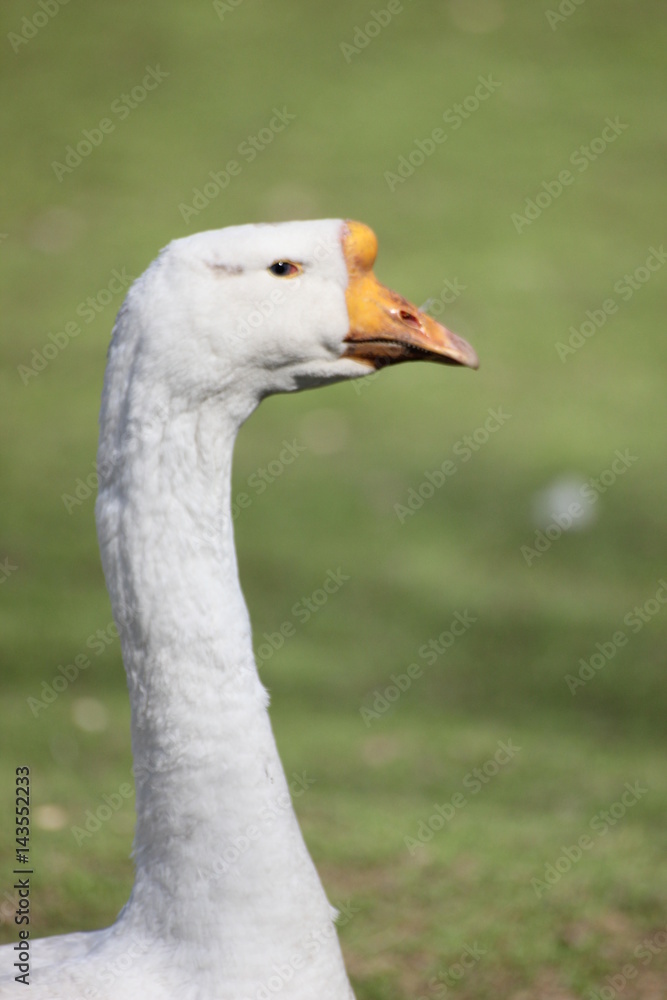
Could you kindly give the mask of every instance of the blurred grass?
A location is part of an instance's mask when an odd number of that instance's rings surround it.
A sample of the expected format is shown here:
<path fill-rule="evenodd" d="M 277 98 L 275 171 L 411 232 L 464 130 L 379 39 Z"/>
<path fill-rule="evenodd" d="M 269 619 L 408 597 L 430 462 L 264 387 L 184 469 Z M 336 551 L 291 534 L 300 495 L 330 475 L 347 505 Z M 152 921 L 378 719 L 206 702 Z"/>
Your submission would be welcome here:
<path fill-rule="evenodd" d="M 201 229 L 249 221 L 326 216 L 360 217 L 379 232 L 378 277 L 418 303 L 438 296 L 447 278 L 466 287 L 441 317 L 475 344 L 483 363 L 479 373 L 406 365 L 364 383 L 267 401 L 241 432 L 234 491 L 250 491 L 254 502 L 237 518 L 238 559 L 259 647 L 338 566 L 351 579 L 262 666 L 285 766 L 317 778 L 296 806 L 331 899 L 358 909 L 340 933 L 360 1000 L 443 995 L 444 984 L 463 1000 L 587 997 L 630 961 L 639 969 L 623 996 L 645 998 L 667 994 L 665 948 L 644 967 L 633 954 L 639 942 L 665 928 L 665 608 L 661 610 L 573 697 L 564 680 L 656 592 L 665 565 L 665 272 L 660 269 L 625 302 L 613 288 L 664 240 L 664 19 L 661 5 L 586 2 L 551 30 L 545 12 L 557 5 L 491 0 L 411 3 L 348 64 L 340 49 L 366 21 L 368 9 L 349 3 L 319 8 L 246 1 L 219 18 L 211 4 L 66 6 L 15 54 L 7 41 L 3 73 L 12 96 L 2 104 L 4 199 L 0 218 L 4 331 L 0 388 L 2 515 L 0 558 L 15 568 L 0 586 L 3 662 L 3 801 L 9 801 L 14 766 L 32 765 L 36 804 L 57 806 L 35 830 L 35 931 L 50 933 L 110 923 L 129 893 L 132 815 L 129 803 L 78 848 L 70 829 L 129 776 L 128 710 L 118 646 L 114 641 L 52 706 L 34 717 L 26 704 L 112 620 L 97 555 L 92 496 L 68 513 L 61 498 L 94 471 L 97 410 L 110 328 L 120 295 L 26 386 L 16 371 L 108 283 L 114 267 L 138 275 L 168 239 Z M 519 551 L 536 537 L 531 510 L 536 492 L 563 475 L 599 476 L 619 448 L 638 459 L 599 500 L 595 524 L 563 536 L 529 568 Z M 403 842 L 509 737 L 522 753 L 413 858 Z M 530 883 L 637 779 L 651 791 L 539 900 Z M 156 64 L 169 76 L 75 170 L 58 183 L 51 166 Z M 270 120 L 275 105 L 297 118 L 187 226 L 178 208 Z M 386 713 L 365 726 L 360 712 L 463 611 L 479 619 Z M 616 116 L 629 127 L 520 235 L 510 219 Z M 383 177 L 475 89 L 480 74 L 501 85 L 394 193 Z M 403 525 L 394 510 L 499 406 L 511 419 Z M 564 364 L 554 348 L 611 296 L 619 311 Z M 284 438 L 307 448 L 260 496 L 248 486 L 249 476 L 276 458 Z M 76 725 L 72 714 L 83 697 L 97 697 L 110 712 L 106 729 L 90 734 Z M 440 975 L 475 940 L 486 954 L 456 985 Z M 17 31 L 32 5 L 3 8 L 4 35 Z M 4 896 L 2 940 L 15 940 L 10 905 Z M 11 829 L 4 823 L 0 842 L 11 851 Z M 7 863 L 0 893 L 12 885 Z"/>

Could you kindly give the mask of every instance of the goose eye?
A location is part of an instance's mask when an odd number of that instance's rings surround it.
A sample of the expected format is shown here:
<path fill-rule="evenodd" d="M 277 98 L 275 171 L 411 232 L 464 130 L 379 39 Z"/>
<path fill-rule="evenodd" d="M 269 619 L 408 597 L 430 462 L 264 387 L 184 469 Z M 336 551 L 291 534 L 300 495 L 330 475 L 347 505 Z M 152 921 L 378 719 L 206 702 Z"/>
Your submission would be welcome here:
<path fill-rule="evenodd" d="M 283 260 L 276 261 L 268 268 L 269 272 L 278 277 L 293 277 L 303 272 L 302 266 L 289 261 Z"/>

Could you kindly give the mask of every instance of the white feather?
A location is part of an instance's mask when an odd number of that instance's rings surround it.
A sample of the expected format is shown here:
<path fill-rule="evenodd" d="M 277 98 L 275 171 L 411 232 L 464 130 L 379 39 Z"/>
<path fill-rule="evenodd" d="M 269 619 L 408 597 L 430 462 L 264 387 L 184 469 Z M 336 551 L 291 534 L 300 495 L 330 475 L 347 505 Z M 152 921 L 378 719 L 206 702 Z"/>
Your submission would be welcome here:
<path fill-rule="evenodd" d="M 349 324 L 344 297 L 348 278 L 341 242 L 342 221 L 238 227 L 200 234 L 173 242 L 131 288 L 114 327 L 104 386 L 98 461 L 100 484 L 96 513 L 103 567 L 121 640 L 132 708 L 132 738 L 137 792 L 136 879 L 129 901 L 112 928 L 32 941 L 29 991 L 9 973 L 16 954 L 9 945 L 0 950 L 0 997 L 58 1000 L 262 1000 L 279 990 L 282 1000 L 348 1000 L 351 996 L 330 908 L 296 821 L 267 713 L 268 698 L 255 668 L 249 620 L 238 578 L 230 509 L 232 453 L 237 430 L 265 395 L 366 375 L 368 366 L 341 357 Z M 280 279 L 266 270 L 276 259 L 301 261 L 305 272 L 295 279 Z"/>

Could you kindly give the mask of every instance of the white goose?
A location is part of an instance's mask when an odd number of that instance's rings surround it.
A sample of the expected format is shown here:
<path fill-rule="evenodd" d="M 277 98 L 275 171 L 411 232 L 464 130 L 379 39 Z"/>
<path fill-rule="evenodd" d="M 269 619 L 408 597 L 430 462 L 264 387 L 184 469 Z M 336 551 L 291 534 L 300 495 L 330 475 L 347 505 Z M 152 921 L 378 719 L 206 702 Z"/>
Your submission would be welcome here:
<path fill-rule="evenodd" d="M 265 396 L 360 377 L 386 364 L 421 359 L 477 367 L 471 346 L 376 281 L 372 271 L 378 244 L 371 230 L 358 222 L 322 221 L 231 227 L 173 241 L 132 287 L 116 321 L 109 353 L 101 413 L 97 523 L 104 572 L 121 638 L 131 702 L 137 821 L 134 849 L 137 876 L 129 901 L 111 928 L 31 941 L 30 990 L 15 981 L 13 946 L 0 949 L 0 997 L 28 996 L 33 1000 L 265 1000 L 279 992 L 282 1000 L 343 1000 L 352 997 L 335 930 L 334 916 L 300 833 L 267 714 L 268 699 L 254 664 L 249 618 L 238 579 L 230 509 L 231 452 L 240 426 Z"/>

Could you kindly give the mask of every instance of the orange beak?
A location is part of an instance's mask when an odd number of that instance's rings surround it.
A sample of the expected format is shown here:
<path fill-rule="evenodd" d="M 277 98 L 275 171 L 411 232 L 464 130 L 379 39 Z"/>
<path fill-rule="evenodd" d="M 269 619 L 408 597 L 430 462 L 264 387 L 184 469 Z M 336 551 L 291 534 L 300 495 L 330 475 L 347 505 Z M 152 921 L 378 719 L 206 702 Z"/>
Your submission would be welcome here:
<path fill-rule="evenodd" d="M 351 330 L 345 338 L 347 346 L 344 356 L 365 363 L 377 369 L 386 365 L 415 360 L 426 360 L 451 365 L 461 365 L 476 369 L 479 364 L 475 351 L 464 339 L 451 332 L 401 296 L 380 284 L 371 270 L 377 255 L 377 238 L 370 228 L 359 222 L 347 221 L 343 237 L 343 248 L 349 276 L 346 298 Z"/>

